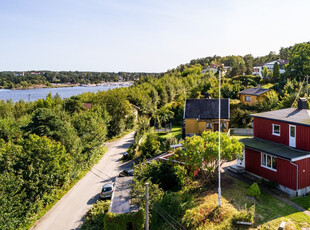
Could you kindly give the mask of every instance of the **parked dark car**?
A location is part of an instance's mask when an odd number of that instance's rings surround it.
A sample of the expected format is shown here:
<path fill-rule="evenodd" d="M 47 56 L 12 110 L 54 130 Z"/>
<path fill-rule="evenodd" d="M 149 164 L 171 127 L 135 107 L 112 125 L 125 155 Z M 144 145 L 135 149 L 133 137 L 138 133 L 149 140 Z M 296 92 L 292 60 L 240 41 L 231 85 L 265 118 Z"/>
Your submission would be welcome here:
<path fill-rule="evenodd" d="M 134 170 L 132 169 L 128 169 L 130 170 L 122 170 L 124 171 L 120 172 L 119 177 L 132 176 L 133 176 Z"/>

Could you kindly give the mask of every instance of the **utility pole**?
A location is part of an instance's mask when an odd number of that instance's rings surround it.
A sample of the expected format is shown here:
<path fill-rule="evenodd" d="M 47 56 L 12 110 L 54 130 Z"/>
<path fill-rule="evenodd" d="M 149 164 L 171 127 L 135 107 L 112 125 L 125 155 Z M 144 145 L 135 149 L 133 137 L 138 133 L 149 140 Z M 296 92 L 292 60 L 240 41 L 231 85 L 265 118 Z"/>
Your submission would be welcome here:
<path fill-rule="evenodd" d="M 145 183 L 146 189 L 146 199 L 145 214 L 145 230 L 149 230 L 149 183 Z"/>
<path fill-rule="evenodd" d="M 307 76 L 307 102 L 308 100 L 308 95 L 309 97 L 308 90 L 309 92 L 308 84 L 308 80 L 309 76 Z"/>
<path fill-rule="evenodd" d="M 218 140 L 219 138 L 218 149 L 218 206 L 221 207 L 221 169 L 220 164 L 221 158 L 220 153 L 220 149 L 221 131 L 221 71 L 219 71 L 219 128 L 219 133 Z"/>

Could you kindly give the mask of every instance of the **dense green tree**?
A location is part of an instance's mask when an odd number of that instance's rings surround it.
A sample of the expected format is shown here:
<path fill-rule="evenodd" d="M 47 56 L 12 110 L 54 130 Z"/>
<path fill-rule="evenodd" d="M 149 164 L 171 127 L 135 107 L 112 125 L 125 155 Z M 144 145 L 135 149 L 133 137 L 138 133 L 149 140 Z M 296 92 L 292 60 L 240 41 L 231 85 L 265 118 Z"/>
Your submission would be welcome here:
<path fill-rule="evenodd" d="M 263 66 L 261 73 L 263 78 L 266 80 L 269 78 L 270 74 L 270 72 L 266 66 Z"/>
<path fill-rule="evenodd" d="M 17 164 L 22 173 L 23 180 L 26 180 L 25 189 L 27 193 L 28 200 L 33 201 L 40 200 L 47 194 L 51 193 L 51 191 L 57 187 L 61 187 L 69 181 L 72 161 L 70 156 L 60 142 L 53 141 L 46 137 L 40 137 L 36 135 L 31 135 L 22 143 L 23 149 L 19 162 Z"/>
<path fill-rule="evenodd" d="M 144 142 L 142 143 L 141 148 L 141 157 L 144 158 L 149 158 L 155 155 L 159 152 L 160 147 L 160 143 L 156 134 L 155 133 L 152 133 L 148 134 Z"/>
<path fill-rule="evenodd" d="M 278 104 L 279 100 L 278 95 L 274 90 L 272 90 L 268 92 L 264 95 L 264 98 L 260 98 L 257 103 L 256 106 L 260 111 L 267 111 L 274 110 L 278 108 Z"/>
<path fill-rule="evenodd" d="M 233 77 L 239 75 L 243 75 L 245 73 L 246 69 L 245 62 L 241 56 L 229 56 L 227 61 L 227 65 L 231 67 L 227 74 L 228 76 Z"/>
<path fill-rule="evenodd" d="M 280 67 L 278 62 L 275 62 L 275 63 L 273 67 L 273 77 L 274 79 L 278 79 L 280 76 Z"/>
<path fill-rule="evenodd" d="M 281 59 L 283 59 L 288 60 L 290 56 L 291 48 L 287 48 L 281 47 L 279 53 Z"/>
<path fill-rule="evenodd" d="M 218 168 L 218 132 L 205 132 L 200 136 L 186 137 L 186 138 L 183 144 L 184 150 L 180 150 L 175 154 L 175 158 L 185 163 L 185 165 L 192 173 L 196 170 L 205 169 L 208 173 L 210 175 L 214 174 Z M 236 138 L 228 136 L 226 133 L 221 133 L 221 160 L 220 164 L 222 164 L 226 161 L 229 161 L 238 157 L 242 155 L 242 150 L 243 146 Z"/>
<path fill-rule="evenodd" d="M 245 65 L 246 69 L 245 74 L 250 75 L 253 73 L 253 63 L 254 57 L 250 54 L 248 54 L 243 57 L 243 58 L 245 62 Z"/>
<path fill-rule="evenodd" d="M 77 132 L 77 135 L 80 137 L 81 143 L 83 147 L 83 152 L 89 153 L 92 149 L 98 146 L 102 145 L 102 144 L 106 137 L 107 131 L 107 125 L 106 121 L 104 121 L 99 113 L 93 112 L 84 112 L 82 113 L 76 113 L 72 119 L 72 121 L 73 125 Z"/>
<path fill-rule="evenodd" d="M 81 100 L 76 96 L 73 96 L 71 97 L 67 100 L 65 102 L 64 108 L 68 113 L 72 114 L 76 112 L 80 112 L 86 110 L 85 108 L 82 104 Z"/>
<path fill-rule="evenodd" d="M 292 49 L 288 66 L 286 68 L 290 75 L 295 78 L 299 81 L 300 80 L 304 77 L 308 75 L 310 75 L 310 44 L 306 43 L 299 43 L 301 44 L 296 44 Z"/>
<path fill-rule="evenodd" d="M 40 108 L 35 111 L 33 115 L 29 124 L 22 129 L 29 134 L 35 134 L 39 136 L 46 136 L 54 140 L 61 142 L 65 146 L 67 151 L 76 157 L 78 156 L 81 151 L 81 147 L 80 140 L 76 133 L 76 131 L 69 122 L 61 119 L 55 112 L 50 109 L 44 108 Z"/>
<path fill-rule="evenodd" d="M 118 135 L 124 131 L 126 126 L 125 121 L 126 117 L 132 113 L 132 107 L 128 100 L 127 101 L 127 96 L 124 91 L 115 89 L 114 90 L 110 90 L 106 93 L 104 95 L 102 99 L 102 103 L 104 103 L 106 107 L 107 111 L 111 117 L 108 134 L 110 137 Z"/>

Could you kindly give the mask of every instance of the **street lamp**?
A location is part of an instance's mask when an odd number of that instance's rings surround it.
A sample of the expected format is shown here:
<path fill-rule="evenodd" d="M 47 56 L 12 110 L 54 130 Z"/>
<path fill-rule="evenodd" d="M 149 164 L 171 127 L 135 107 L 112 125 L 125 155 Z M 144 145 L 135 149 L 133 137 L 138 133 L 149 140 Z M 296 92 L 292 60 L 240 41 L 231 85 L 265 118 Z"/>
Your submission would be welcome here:
<path fill-rule="evenodd" d="M 221 131 L 221 72 L 219 69 L 219 123 L 218 130 L 219 128 L 218 135 L 219 135 L 218 137 L 219 141 L 218 146 L 218 206 L 221 207 L 221 169 L 220 164 L 221 158 L 220 153 L 220 149 Z"/>

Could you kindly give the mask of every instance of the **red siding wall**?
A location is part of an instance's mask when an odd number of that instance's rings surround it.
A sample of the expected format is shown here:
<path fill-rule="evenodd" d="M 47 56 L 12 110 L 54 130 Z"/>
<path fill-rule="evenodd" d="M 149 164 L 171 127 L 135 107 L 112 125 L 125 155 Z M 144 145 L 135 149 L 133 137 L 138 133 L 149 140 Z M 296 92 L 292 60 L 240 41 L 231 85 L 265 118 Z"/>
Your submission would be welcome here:
<path fill-rule="evenodd" d="M 261 153 L 247 148 L 245 148 L 245 166 L 246 170 L 269 180 L 277 182 L 277 183 L 289 188 L 296 190 L 296 166 L 292 165 L 289 161 L 279 158 L 277 158 L 277 171 L 275 171 L 262 167 L 261 166 Z M 301 180 L 300 177 L 299 180 Z M 309 163 L 310 165 L 310 160 Z M 310 173 L 310 168 L 309 171 Z"/>
<path fill-rule="evenodd" d="M 302 188 L 310 186 L 310 158 L 306 159 L 295 162 L 294 163 L 298 165 L 299 177 L 299 188 Z"/>
<path fill-rule="evenodd" d="M 263 139 L 282 144 L 289 145 L 289 126 L 290 124 L 288 123 L 261 118 L 254 117 L 254 137 L 260 138 Z M 296 148 L 307 151 L 310 151 L 310 127 L 306 126 L 298 125 L 296 125 Z M 278 136 L 272 135 L 272 124 L 276 124 L 280 125 L 280 136 Z"/>

